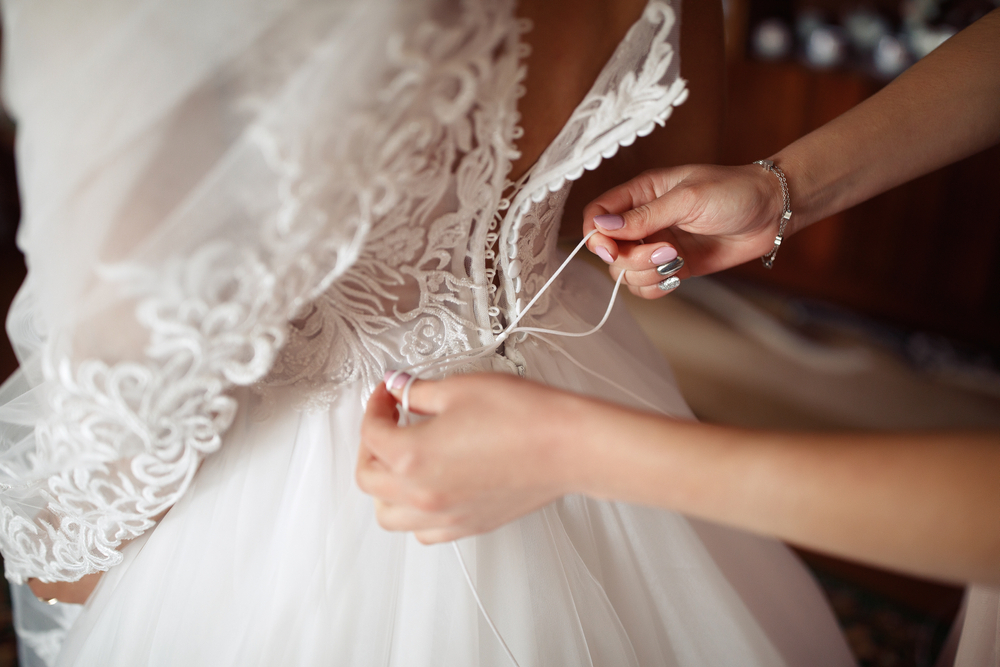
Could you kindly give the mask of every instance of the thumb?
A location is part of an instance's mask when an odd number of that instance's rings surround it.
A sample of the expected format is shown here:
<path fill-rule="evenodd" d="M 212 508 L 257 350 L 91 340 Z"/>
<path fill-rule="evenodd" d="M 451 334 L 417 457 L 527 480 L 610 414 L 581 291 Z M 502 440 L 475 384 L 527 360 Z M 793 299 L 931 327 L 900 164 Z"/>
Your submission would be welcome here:
<path fill-rule="evenodd" d="M 686 217 L 686 207 L 677 206 L 681 191 L 674 190 L 688 172 L 688 167 L 671 168 L 648 171 L 606 192 L 587 206 L 584 211 L 584 235 L 596 228 L 601 232 L 595 239 L 602 235 L 611 239 L 634 241 L 644 239 L 657 232 L 674 225 Z"/>

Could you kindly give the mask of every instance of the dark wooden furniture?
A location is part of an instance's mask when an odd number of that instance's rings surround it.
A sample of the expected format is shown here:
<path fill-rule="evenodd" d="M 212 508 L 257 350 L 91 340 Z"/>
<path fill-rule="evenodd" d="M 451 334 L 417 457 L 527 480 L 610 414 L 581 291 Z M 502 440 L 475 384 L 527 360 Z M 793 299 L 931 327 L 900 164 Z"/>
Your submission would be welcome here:
<path fill-rule="evenodd" d="M 754 262 L 728 272 L 732 276 L 761 283 L 797 296 L 826 300 L 902 328 L 936 333 L 1000 353 L 1000 145 L 901 186 L 793 236 L 784 244 L 771 272 Z M 745 22 L 754 11 L 737 1 L 727 27 L 728 92 L 721 157 L 725 164 L 743 164 L 767 157 L 797 138 L 827 122 L 879 90 L 883 83 L 857 71 L 816 71 L 794 61 L 771 63 L 753 61 L 744 54 Z"/>

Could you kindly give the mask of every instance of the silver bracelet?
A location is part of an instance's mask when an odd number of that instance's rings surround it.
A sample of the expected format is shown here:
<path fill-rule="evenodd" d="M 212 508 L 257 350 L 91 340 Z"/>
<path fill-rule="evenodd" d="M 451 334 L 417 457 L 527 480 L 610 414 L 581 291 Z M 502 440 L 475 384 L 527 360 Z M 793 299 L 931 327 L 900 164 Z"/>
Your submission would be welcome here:
<path fill-rule="evenodd" d="M 775 174 L 779 181 L 783 200 L 783 210 L 779 224 L 779 230 L 775 238 L 774 245 L 771 251 L 765 255 L 761 257 L 762 262 L 766 268 L 771 269 L 777 252 L 782 242 L 784 233 L 788 222 L 792 214 L 790 206 L 790 197 L 786 178 L 782 170 L 771 160 L 758 160 L 753 163 L 761 166 L 766 170 Z"/>

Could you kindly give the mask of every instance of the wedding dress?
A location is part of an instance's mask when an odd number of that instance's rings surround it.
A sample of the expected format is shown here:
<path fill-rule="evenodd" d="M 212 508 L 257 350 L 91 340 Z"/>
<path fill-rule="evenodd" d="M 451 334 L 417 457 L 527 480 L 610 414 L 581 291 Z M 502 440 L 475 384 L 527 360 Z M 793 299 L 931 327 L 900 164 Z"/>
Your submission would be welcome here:
<path fill-rule="evenodd" d="M 611 291 L 605 277 L 575 264 L 525 313 L 524 308 L 561 261 L 554 240 L 571 181 L 662 123 L 687 95 L 677 56 L 677 6 L 651 0 L 560 134 L 518 184 L 507 179 L 516 141 L 525 26 L 510 0 L 144 0 L 4 0 L 5 95 L 16 118 L 24 216 L 19 238 L 31 270 L 7 321 L 22 367 L 0 392 L 0 545 L 13 589 L 23 661 L 31 665 L 461 665 L 512 665 L 501 638 L 519 665 L 853 665 L 821 593 L 798 561 L 779 543 L 647 508 L 570 496 L 489 534 L 459 542 L 471 588 L 450 545 L 422 546 L 411 536 L 383 531 L 353 477 L 362 405 L 385 371 L 489 347 L 492 352 L 451 371 L 503 371 L 681 418 L 691 418 L 665 364 L 626 315 L 617 311 L 600 333 L 568 341 L 516 334 L 497 344 L 498 334 L 521 313 L 524 325 L 580 332 L 601 317 Z M 97 570 L 106 572 L 86 606 L 41 604 L 22 583 L 29 577 L 70 581 Z M 497 627 L 494 635 L 474 596 Z"/>

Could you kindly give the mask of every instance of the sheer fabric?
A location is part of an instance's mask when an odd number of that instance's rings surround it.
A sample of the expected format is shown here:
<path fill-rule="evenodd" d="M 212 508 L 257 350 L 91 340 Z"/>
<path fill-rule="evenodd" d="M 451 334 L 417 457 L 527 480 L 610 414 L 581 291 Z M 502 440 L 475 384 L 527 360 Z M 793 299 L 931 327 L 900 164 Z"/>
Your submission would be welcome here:
<path fill-rule="evenodd" d="M 496 210 L 489 198 L 503 183 L 513 129 L 519 29 L 505 4 L 476 4 L 446 13 L 437 3 L 343 2 L 236 3 L 199 1 L 180 6 L 173 2 L 105 2 L 98 11 L 70 2 L 7 3 L 7 96 L 18 119 L 25 215 L 20 240 L 32 272 L 13 309 L 9 327 L 24 369 L 4 387 L 1 534 L 9 578 L 75 579 L 119 562 L 118 545 L 141 534 L 183 494 L 204 455 L 216 451 L 237 407 L 228 389 L 264 378 L 289 334 L 287 324 L 339 278 L 344 308 L 321 332 L 332 344 L 313 348 L 332 357 L 333 386 L 361 377 L 371 386 L 386 361 L 371 339 L 400 320 L 386 304 L 374 304 L 381 283 L 399 284 L 418 238 L 427 234 L 422 282 L 456 281 L 449 267 L 432 267 L 434 255 L 455 250 L 444 211 L 457 179 L 475 168 L 477 210 Z M 432 311 L 437 321 L 475 326 L 452 309 L 447 289 L 421 284 L 421 304 L 408 304 L 411 314 Z M 386 275 L 349 271 L 369 238 L 384 243 L 374 259 Z M 472 107 L 493 113 L 473 137 Z M 295 355 L 288 354 L 275 373 L 287 378 Z M 406 224 L 436 215 L 431 231 Z M 453 177 L 457 160 L 469 166 Z"/>
<path fill-rule="evenodd" d="M 93 571 L 108 571 L 85 608 L 43 610 L 18 588 L 19 628 L 26 659 L 45 665 L 378 665 L 500 665 L 508 659 L 484 627 L 452 553 L 380 530 L 352 475 L 362 403 L 386 371 L 491 343 L 559 262 L 554 241 L 570 181 L 665 120 L 687 94 L 676 57 L 677 7 L 651 0 L 564 129 L 521 183 L 507 179 L 516 141 L 524 26 L 510 1 L 376 0 L 249 2 L 202 0 L 5 1 L 5 93 L 16 117 L 25 215 L 19 239 L 31 271 L 7 322 L 23 368 L 0 390 L 0 540 L 9 579 L 73 580 Z M 476 586 L 522 665 L 844 665 L 852 662 L 815 584 L 783 546 L 659 511 L 568 497 L 491 535 L 462 541 Z M 509 372 L 616 401 L 622 397 L 595 372 L 652 399 L 661 412 L 691 418 L 666 367 L 621 313 L 599 335 L 553 347 L 543 340 L 506 340 L 499 353 L 461 369 Z M 584 330 L 608 289 L 603 279 L 575 268 L 523 321 L 537 327 Z"/>
<path fill-rule="evenodd" d="M 961 632 L 954 663 L 956 667 L 973 667 L 980 666 L 995 667 L 1000 666 L 1000 590 L 994 587 L 973 586 L 967 591 L 964 605 Z"/>

